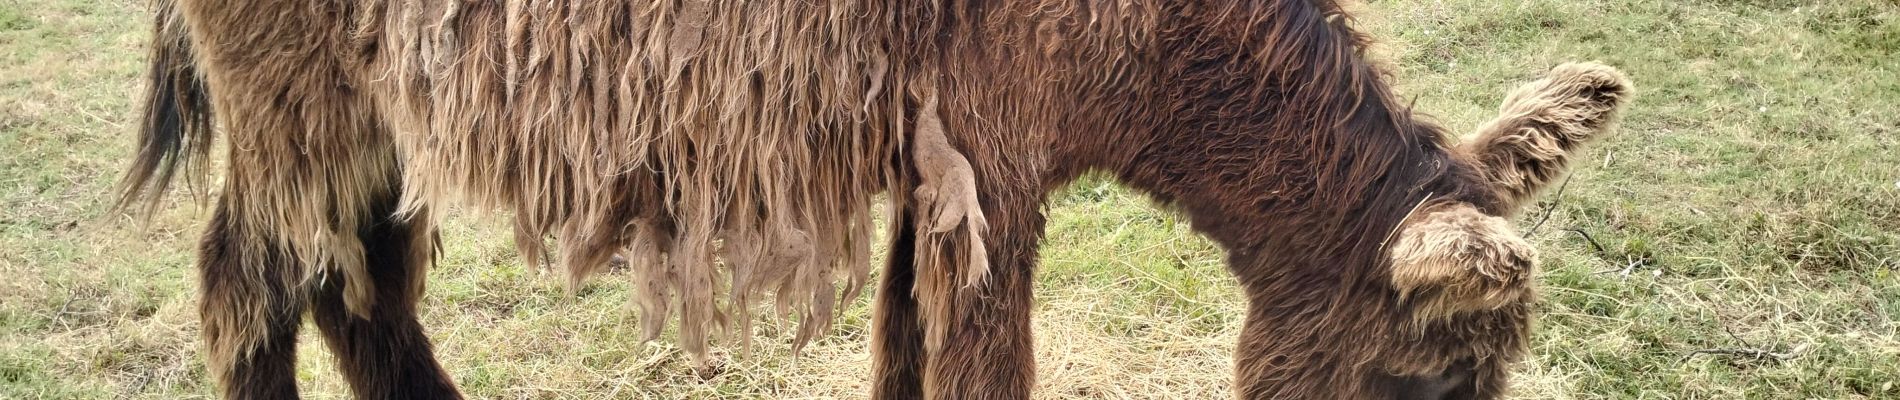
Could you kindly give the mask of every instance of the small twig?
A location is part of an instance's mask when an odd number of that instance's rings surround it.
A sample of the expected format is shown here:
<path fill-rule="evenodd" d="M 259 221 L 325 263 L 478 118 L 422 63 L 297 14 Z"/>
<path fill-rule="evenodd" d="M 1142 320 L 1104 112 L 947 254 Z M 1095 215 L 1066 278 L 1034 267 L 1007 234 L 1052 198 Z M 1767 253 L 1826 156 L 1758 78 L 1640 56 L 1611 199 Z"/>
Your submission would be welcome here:
<path fill-rule="evenodd" d="M 101 123 L 109 125 L 115 129 L 124 130 L 124 124 L 112 121 L 101 117 L 81 107 L 76 111 Z"/>
<path fill-rule="evenodd" d="M 67 329 L 68 324 L 64 317 L 68 313 L 68 309 L 74 300 L 72 297 L 68 297 L 61 305 L 58 311 L 55 312 L 53 316 L 54 322 L 58 324 L 61 329 Z"/>
<path fill-rule="evenodd" d="M 1526 231 L 1525 237 L 1528 238 L 1534 237 L 1539 228 L 1549 219 L 1554 212 L 1554 210 L 1561 202 L 1563 193 L 1567 188 L 1569 182 L 1574 175 L 1568 175 L 1553 196 L 1548 204 L 1542 212 L 1541 218 Z"/>
<path fill-rule="evenodd" d="M 1607 252 L 1606 251 L 1603 246 L 1598 243 L 1594 238 L 1585 231 L 1579 228 L 1573 228 L 1566 231 L 1574 232 L 1582 236 L 1592 247 L 1597 254 L 1602 255 Z"/>
<path fill-rule="evenodd" d="M 1757 361 L 1773 361 L 1777 362 L 1789 360 L 1799 355 L 1794 352 L 1780 353 L 1754 348 L 1711 348 L 1709 349 L 1701 349 L 1695 350 L 1684 356 L 1679 362 L 1684 362 L 1692 358 L 1696 355 L 1703 354 L 1735 356 L 1747 358 Z"/>
<path fill-rule="evenodd" d="M 1415 204 L 1401 220 L 1402 221 L 1410 219 L 1415 213 L 1435 195 L 1435 192 L 1429 192 L 1419 203 Z M 1388 243 L 1396 234 L 1402 224 L 1400 225 L 1395 225 L 1382 240 L 1379 248 L 1383 251 Z"/>
<path fill-rule="evenodd" d="M 1630 260 L 1625 266 L 1619 269 L 1612 269 L 1593 272 L 1593 275 L 1597 275 L 1606 274 L 1614 272 L 1625 278 L 1637 267 L 1646 263 L 1641 259 L 1632 259 L 1625 257 Z"/>
<path fill-rule="evenodd" d="M 1735 333 L 1729 325 L 1723 324 L 1723 329 L 1730 337 L 1745 347 L 1711 348 L 1694 350 L 1684 355 L 1678 362 L 1685 362 L 1699 354 L 1722 355 L 1747 358 L 1757 362 L 1766 361 L 1780 362 L 1789 360 L 1800 356 L 1808 348 L 1806 344 L 1799 345 L 1787 352 L 1776 352 L 1759 347 Z"/>
<path fill-rule="evenodd" d="M 1612 273 L 1618 273 L 1622 277 L 1627 278 L 1635 269 L 1646 265 L 1650 265 L 1652 258 L 1647 256 L 1641 257 L 1635 257 L 1628 254 L 1623 254 L 1626 262 L 1622 268 L 1596 271 L 1591 274 L 1596 275 Z M 1611 256 L 1604 246 L 1597 241 L 1586 231 L 1580 228 L 1572 228 L 1565 231 L 1577 233 L 1589 244 L 1598 258 L 1608 260 Z"/>
<path fill-rule="evenodd" d="M 1727 325 L 1723 325 L 1723 329 L 1727 334 L 1740 343 L 1747 347 L 1754 348 L 1756 346 L 1747 340 L 1742 338 L 1733 331 L 1731 327 Z"/>

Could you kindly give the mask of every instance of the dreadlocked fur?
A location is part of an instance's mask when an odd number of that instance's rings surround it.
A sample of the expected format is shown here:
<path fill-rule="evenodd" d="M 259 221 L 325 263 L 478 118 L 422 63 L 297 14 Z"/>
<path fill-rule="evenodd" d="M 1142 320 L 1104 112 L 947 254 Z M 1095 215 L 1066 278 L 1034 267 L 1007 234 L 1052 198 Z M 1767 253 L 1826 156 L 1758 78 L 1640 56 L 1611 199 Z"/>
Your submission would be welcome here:
<path fill-rule="evenodd" d="M 748 303 L 756 293 L 777 292 L 778 312 L 800 317 L 799 344 L 827 326 L 843 284 L 847 302 L 866 279 L 870 257 L 872 197 L 898 178 L 892 163 L 902 148 L 899 103 L 883 89 L 892 85 L 878 24 L 866 20 L 882 15 L 866 3 L 752 2 L 724 4 L 691 0 L 675 2 L 532 2 L 478 3 L 398 1 L 367 6 L 353 33 L 359 42 L 376 44 L 367 64 L 380 73 L 379 99 L 396 132 L 404 155 L 405 211 L 448 202 L 517 210 L 517 244 L 531 265 L 543 251 L 540 238 L 555 233 L 571 283 L 624 249 L 632 262 L 646 337 L 658 336 L 671 310 L 679 313 L 682 341 L 692 354 L 705 355 L 704 338 L 727 322 L 736 322 L 735 336 L 750 336 Z M 720 307 L 715 299 L 723 291 L 732 307 Z M 723 258 L 725 273 L 713 267 Z"/>
<path fill-rule="evenodd" d="M 456 397 L 413 315 L 441 207 L 514 210 L 517 247 L 528 265 L 541 265 L 551 236 L 571 288 L 617 254 L 630 260 L 643 336 L 651 340 L 677 319 L 682 346 L 704 365 L 708 339 L 722 332 L 750 347 L 753 303 L 770 294 L 779 316 L 800 321 L 794 348 L 820 334 L 867 280 L 875 195 L 889 192 L 894 235 L 874 317 L 874 398 L 1027 398 L 1035 377 L 1029 309 L 1045 196 L 1088 170 L 1104 171 L 1188 215 L 1196 229 L 1224 247 L 1250 305 L 1236 358 L 1236 393 L 1245 398 L 1490 398 L 1500 396 L 1527 339 L 1536 254 L 1503 220 L 1564 170 L 1573 153 L 1608 130 L 1630 90 L 1626 78 L 1602 64 L 1567 64 L 1510 95 L 1497 118 L 1459 145 L 1399 102 L 1340 4 L 1325 0 L 1223 1 L 710 1 L 160 0 L 146 121 L 121 206 L 152 205 L 179 167 L 201 175 L 215 122 L 232 141 L 223 190 L 200 252 L 201 308 L 211 368 L 229 397 L 295 394 L 292 361 L 300 314 L 312 313 L 359 397 Z"/>
<path fill-rule="evenodd" d="M 703 362 L 707 337 L 722 329 L 749 342 L 752 302 L 760 293 L 775 293 L 777 313 L 802 320 L 795 343 L 801 345 L 827 328 L 838 304 L 853 299 L 869 274 L 873 197 L 903 177 L 905 104 L 885 50 L 890 16 L 871 2 L 779 2 L 641 1 L 471 2 L 363 1 L 352 4 L 319 3 L 280 10 L 254 2 L 182 1 L 198 42 L 224 43 L 247 32 L 230 27 L 271 28 L 245 19 L 257 14 L 280 17 L 285 30 L 301 26 L 308 31 L 274 41 L 306 52 L 299 58 L 219 47 L 195 60 L 219 70 L 208 77 L 224 127 L 233 138 L 232 165 L 224 191 L 245 191 L 244 218 L 309 265 L 283 286 L 295 288 L 330 273 L 340 273 L 349 311 L 366 316 L 376 296 L 357 236 L 373 198 L 401 184 L 399 216 L 425 226 L 436 225 L 427 209 L 450 205 L 515 210 L 517 245 L 529 265 L 540 265 L 545 236 L 555 236 L 570 287 L 620 252 L 631 258 L 644 335 L 651 340 L 677 312 L 683 346 Z M 210 116 L 187 37 L 170 4 L 160 2 L 151 107 L 140 157 L 126 179 L 126 206 L 161 193 L 177 162 L 202 163 L 208 148 Z M 928 234 L 968 244 L 984 231 L 967 160 L 943 143 L 941 128 L 927 128 L 916 150 L 924 181 L 916 185 L 942 217 Z M 980 280 L 985 269 L 979 241 L 956 267 L 968 282 Z"/>

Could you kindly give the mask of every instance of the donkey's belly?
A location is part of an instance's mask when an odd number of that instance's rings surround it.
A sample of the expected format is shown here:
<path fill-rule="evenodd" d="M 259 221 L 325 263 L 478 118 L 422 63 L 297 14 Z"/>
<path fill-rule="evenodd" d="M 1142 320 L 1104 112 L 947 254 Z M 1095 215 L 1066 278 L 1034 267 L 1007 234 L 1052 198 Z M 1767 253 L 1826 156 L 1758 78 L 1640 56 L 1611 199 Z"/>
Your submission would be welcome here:
<path fill-rule="evenodd" d="M 618 252 L 629 252 L 649 335 L 658 334 L 670 310 L 679 310 L 687 349 L 703 355 L 703 339 L 712 325 L 731 314 L 742 329 L 750 318 L 744 306 L 721 307 L 715 296 L 742 303 L 757 292 L 777 292 L 782 305 L 810 320 L 802 329 L 816 330 L 828 325 L 839 279 L 853 290 L 864 281 L 869 258 L 872 198 L 893 179 L 899 102 L 882 90 L 889 78 L 874 27 L 857 5 L 766 1 L 714 6 L 692 0 L 679 7 L 647 1 L 552 2 L 389 4 L 378 57 L 387 87 L 383 110 L 391 114 L 404 161 L 405 203 L 411 207 L 447 203 L 517 210 L 517 239 L 529 260 L 538 259 L 543 236 L 558 238 L 561 262 L 577 279 Z"/>

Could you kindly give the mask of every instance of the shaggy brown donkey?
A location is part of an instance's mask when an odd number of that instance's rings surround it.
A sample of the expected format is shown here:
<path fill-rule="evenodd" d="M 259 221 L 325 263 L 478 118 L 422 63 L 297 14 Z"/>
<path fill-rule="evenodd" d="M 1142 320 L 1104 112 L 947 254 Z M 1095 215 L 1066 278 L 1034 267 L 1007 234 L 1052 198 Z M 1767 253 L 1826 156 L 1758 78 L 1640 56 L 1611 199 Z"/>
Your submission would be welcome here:
<path fill-rule="evenodd" d="M 530 264 L 538 264 L 546 236 L 555 237 L 572 284 L 618 253 L 628 256 L 647 338 L 677 319 L 682 345 L 703 363 L 707 338 L 722 333 L 749 341 L 755 296 L 774 294 L 778 313 L 800 319 L 797 344 L 821 332 L 867 277 L 873 195 L 892 192 L 894 246 L 876 305 L 874 398 L 1027 398 L 1034 381 L 1029 309 L 1046 194 L 1087 170 L 1104 170 L 1190 215 L 1197 229 L 1223 244 L 1251 305 L 1237 360 L 1237 392 L 1245 398 L 1490 398 L 1503 392 L 1507 367 L 1523 353 L 1535 254 L 1504 220 L 1561 171 L 1577 147 L 1605 132 L 1630 90 L 1617 71 L 1595 64 L 1568 64 L 1507 97 L 1502 115 L 1457 146 L 1397 103 L 1336 4 L 1325 0 L 1231 1 L 779 1 L 635 0 L 508 2 L 397 0 L 159 0 L 146 120 L 121 206 L 151 205 L 181 166 L 202 175 L 216 127 L 231 141 L 225 179 L 198 258 L 207 363 L 227 398 L 295 398 L 294 345 L 302 314 L 310 312 L 359 398 L 459 398 L 415 318 L 425 269 L 437 246 L 432 208 L 515 209 L 517 240 Z"/>

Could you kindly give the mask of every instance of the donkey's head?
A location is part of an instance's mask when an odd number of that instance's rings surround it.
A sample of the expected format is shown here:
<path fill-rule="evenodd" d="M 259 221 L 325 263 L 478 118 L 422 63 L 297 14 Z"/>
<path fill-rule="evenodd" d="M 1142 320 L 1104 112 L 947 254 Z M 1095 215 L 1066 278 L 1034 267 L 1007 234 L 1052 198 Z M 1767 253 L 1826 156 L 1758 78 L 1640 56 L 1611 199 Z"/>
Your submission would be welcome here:
<path fill-rule="evenodd" d="M 1394 230 L 1385 249 L 1390 263 L 1389 285 L 1397 294 L 1396 316 L 1418 339 L 1391 356 L 1389 391 L 1405 398 L 1447 398 L 1494 397 L 1501 391 L 1511 362 L 1523 351 L 1528 330 L 1528 305 L 1533 297 L 1532 279 L 1538 259 L 1537 250 L 1513 229 L 1509 219 L 1564 172 L 1581 147 L 1607 135 L 1632 90 L 1628 80 L 1616 69 L 1593 62 L 1559 65 L 1545 77 L 1517 88 L 1503 102 L 1500 115 L 1463 139 L 1450 154 L 1463 172 L 1457 181 L 1465 195 L 1428 199 L 1417 206 Z"/>
<path fill-rule="evenodd" d="M 1508 219 L 1564 172 L 1581 147 L 1607 135 L 1631 90 L 1628 80 L 1616 69 L 1597 63 L 1574 63 L 1557 66 L 1545 77 L 1517 88 L 1503 102 L 1499 116 L 1481 126 L 1458 145 L 1454 155 L 1478 173 L 1481 196 L 1492 204 L 1477 204 L 1456 200 L 1429 201 L 1419 206 L 1395 231 L 1388 251 L 1392 262 L 1391 283 L 1419 319 L 1443 318 L 1463 312 L 1489 310 L 1529 298 L 1530 278 L 1538 261 L 1535 248 L 1513 230 Z"/>

